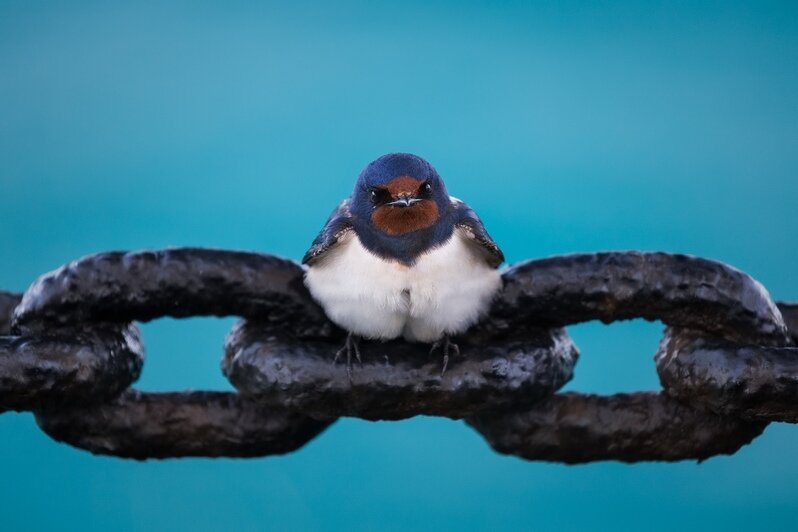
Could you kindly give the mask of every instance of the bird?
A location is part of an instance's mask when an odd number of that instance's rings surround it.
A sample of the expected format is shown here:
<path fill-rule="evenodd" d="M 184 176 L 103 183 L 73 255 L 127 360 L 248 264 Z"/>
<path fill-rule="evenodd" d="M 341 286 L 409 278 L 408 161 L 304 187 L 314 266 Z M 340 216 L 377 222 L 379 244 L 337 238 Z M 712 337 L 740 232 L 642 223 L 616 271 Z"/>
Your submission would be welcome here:
<path fill-rule="evenodd" d="M 445 183 L 433 166 L 420 156 L 408 153 L 388 153 L 369 163 L 359 174 L 353 192 L 336 207 L 301 261 L 306 267 L 304 282 L 311 295 L 322 307 L 329 319 L 348 333 L 344 346 L 335 354 L 334 363 L 345 353 L 350 383 L 352 379 L 352 353 L 361 364 L 360 338 L 385 341 L 400 338 L 407 341 L 431 344 L 430 354 L 440 349 L 443 355 L 441 378 L 446 373 L 450 355 L 459 355 L 459 347 L 451 338 L 464 332 L 485 314 L 502 286 L 498 268 L 504 261 L 503 252 L 488 233 L 479 217 L 466 203 L 449 195 Z"/>

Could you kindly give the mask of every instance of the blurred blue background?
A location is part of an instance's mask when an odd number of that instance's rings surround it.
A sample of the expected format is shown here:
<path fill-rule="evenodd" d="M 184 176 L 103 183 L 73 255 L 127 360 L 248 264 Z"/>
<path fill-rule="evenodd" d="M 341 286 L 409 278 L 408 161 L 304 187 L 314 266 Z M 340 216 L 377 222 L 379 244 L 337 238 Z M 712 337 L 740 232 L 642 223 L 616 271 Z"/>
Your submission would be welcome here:
<path fill-rule="evenodd" d="M 428 158 L 447 181 L 449 190 L 475 207 L 511 261 L 570 252 L 628 248 L 692 253 L 728 262 L 759 278 L 778 299 L 798 299 L 798 208 L 798 5 L 794 2 L 404 2 L 388 5 L 366 2 L 268 4 L 242 1 L 150 3 L 34 2 L 0 1 L 0 288 L 22 292 L 38 274 L 96 251 L 194 245 L 262 251 L 299 258 L 365 163 L 387 151 L 412 151 Z M 397 529 L 674 530 L 795 526 L 798 428 L 777 424 L 738 454 L 701 463 L 570 466 L 528 462 L 496 454 L 463 423 L 425 417 L 393 424 L 342 420 L 305 448 L 289 456 L 244 461 L 195 459 L 140 463 L 90 455 L 51 441 L 38 431 L 30 414 L 0 415 L 0 505 L 3 530 L 384 530 Z M 139 386 L 148 390 L 231 388 L 219 371 L 222 341 L 233 319 L 162 320 L 142 326 L 149 355 Z M 569 389 L 604 393 L 659 388 L 652 360 L 662 326 L 636 321 L 608 326 L 590 323 L 570 330 L 584 353 Z"/>

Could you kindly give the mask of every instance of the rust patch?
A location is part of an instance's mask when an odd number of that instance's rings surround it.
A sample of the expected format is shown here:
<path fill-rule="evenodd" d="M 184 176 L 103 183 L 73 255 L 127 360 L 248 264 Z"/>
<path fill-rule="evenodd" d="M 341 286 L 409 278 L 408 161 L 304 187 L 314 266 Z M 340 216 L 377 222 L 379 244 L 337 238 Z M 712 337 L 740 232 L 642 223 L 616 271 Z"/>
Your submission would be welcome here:
<path fill-rule="evenodd" d="M 424 200 L 409 207 L 383 206 L 376 209 L 372 215 L 372 221 L 377 228 L 390 235 L 395 236 L 430 227 L 437 221 L 439 216 L 437 204 L 431 200 Z"/>

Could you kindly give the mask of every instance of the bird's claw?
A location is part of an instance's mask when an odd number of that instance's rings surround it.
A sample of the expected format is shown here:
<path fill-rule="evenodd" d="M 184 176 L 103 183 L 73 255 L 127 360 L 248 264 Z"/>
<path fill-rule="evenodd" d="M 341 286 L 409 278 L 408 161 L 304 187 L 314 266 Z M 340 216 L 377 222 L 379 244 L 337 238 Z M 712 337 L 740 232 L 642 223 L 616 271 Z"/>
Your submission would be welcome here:
<path fill-rule="evenodd" d="M 459 347 L 456 343 L 452 342 L 449 336 L 445 336 L 440 340 L 436 341 L 432 346 L 428 355 L 432 355 L 436 350 L 441 349 L 443 354 L 443 362 L 440 376 L 443 377 L 448 367 L 449 357 L 450 353 L 454 356 L 460 356 L 460 351 Z"/>
<path fill-rule="evenodd" d="M 333 363 L 336 365 L 342 354 L 346 353 L 346 369 L 350 384 L 352 383 L 352 353 L 354 352 L 357 362 L 362 365 L 362 361 L 359 346 L 360 338 L 353 333 L 349 333 L 343 347 L 336 352 Z"/>

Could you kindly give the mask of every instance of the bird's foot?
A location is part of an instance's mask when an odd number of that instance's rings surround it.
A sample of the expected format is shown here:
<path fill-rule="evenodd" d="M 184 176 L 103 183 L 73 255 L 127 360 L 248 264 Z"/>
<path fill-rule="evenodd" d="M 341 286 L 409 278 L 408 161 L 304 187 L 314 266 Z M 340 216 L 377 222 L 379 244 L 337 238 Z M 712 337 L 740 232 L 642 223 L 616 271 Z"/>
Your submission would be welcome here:
<path fill-rule="evenodd" d="M 429 354 L 432 355 L 436 350 L 441 349 L 443 356 L 442 370 L 440 375 L 442 378 L 447 369 L 450 355 L 457 356 L 461 355 L 459 347 L 456 343 L 452 342 L 450 336 L 446 335 L 441 339 L 437 341 L 433 344 Z"/>
<path fill-rule="evenodd" d="M 362 365 L 362 362 L 359 347 L 360 337 L 350 332 L 343 347 L 336 352 L 333 363 L 336 364 L 343 354 L 346 353 L 346 371 L 351 385 L 352 382 L 352 354 L 354 353 L 357 362 Z"/>

